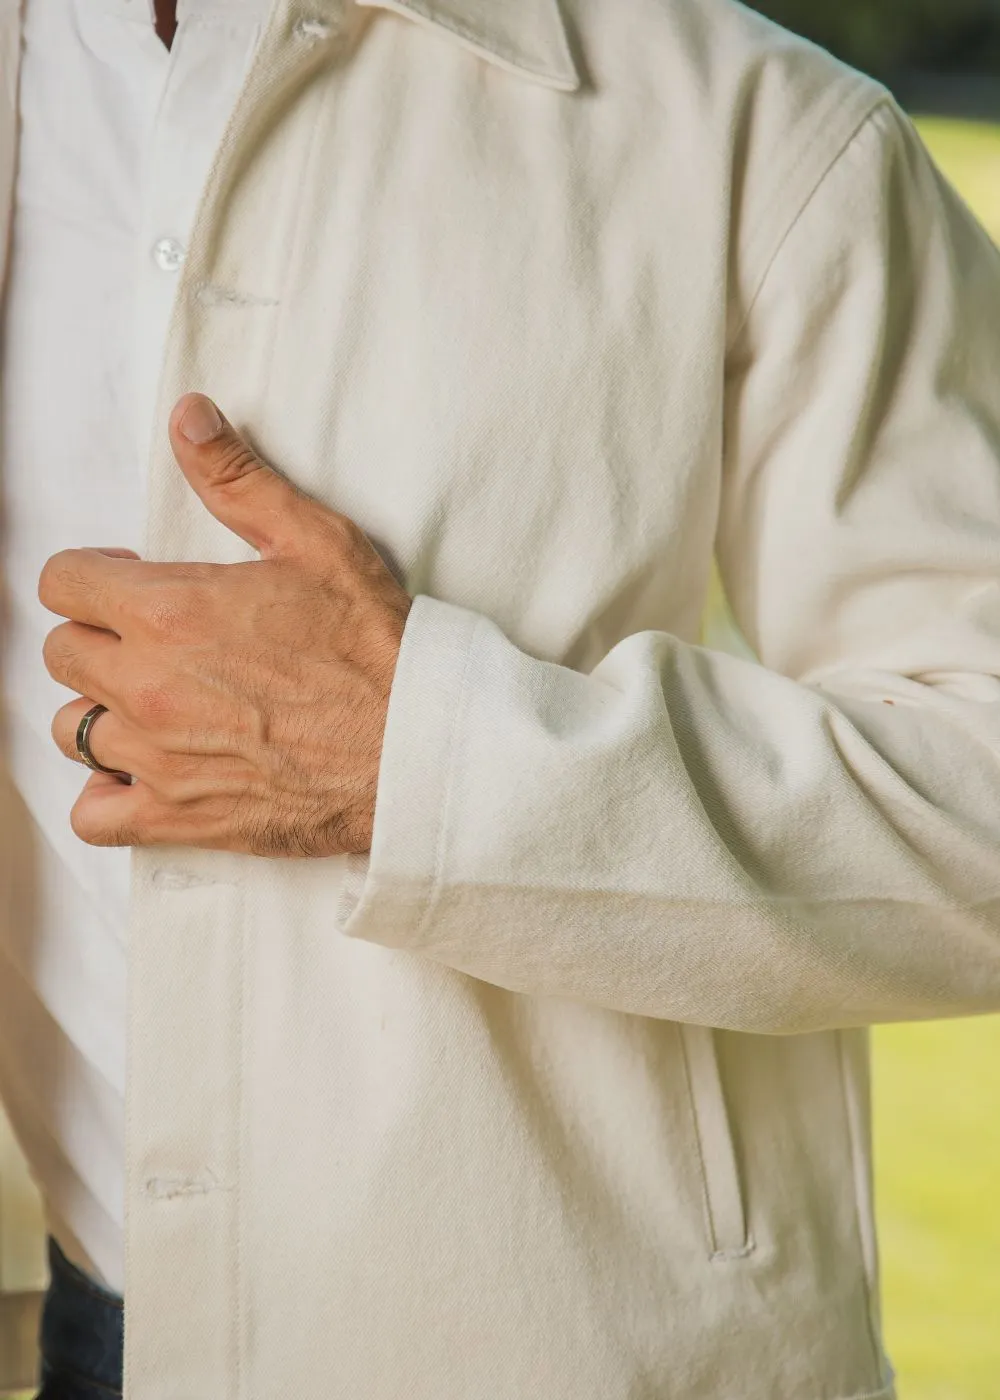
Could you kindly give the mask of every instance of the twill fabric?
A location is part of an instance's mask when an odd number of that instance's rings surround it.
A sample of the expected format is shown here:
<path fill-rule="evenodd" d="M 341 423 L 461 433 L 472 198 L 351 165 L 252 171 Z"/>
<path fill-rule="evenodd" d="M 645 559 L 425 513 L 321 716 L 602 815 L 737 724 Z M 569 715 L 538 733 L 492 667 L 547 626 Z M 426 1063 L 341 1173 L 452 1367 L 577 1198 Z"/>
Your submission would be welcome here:
<path fill-rule="evenodd" d="M 1000 1010 L 1000 396 L 991 353 L 1000 316 L 1000 255 L 935 167 L 888 91 L 728 0 L 275 0 L 202 192 L 167 337 L 148 472 L 147 559 L 237 562 L 254 553 L 203 509 L 171 457 L 164 425 L 181 392 L 203 389 L 299 487 L 357 520 L 414 597 L 390 698 L 370 854 L 288 862 L 182 848 L 133 849 L 128 940 L 124 1392 L 126 1400 L 400 1400 L 889 1400 L 895 1391 L 882 1339 L 871 1179 L 868 1030 L 872 1023 Z M 9 175 L 16 6 L 4 0 L 0 172 Z M 739 640 L 726 650 L 706 609 L 715 564 Z"/>

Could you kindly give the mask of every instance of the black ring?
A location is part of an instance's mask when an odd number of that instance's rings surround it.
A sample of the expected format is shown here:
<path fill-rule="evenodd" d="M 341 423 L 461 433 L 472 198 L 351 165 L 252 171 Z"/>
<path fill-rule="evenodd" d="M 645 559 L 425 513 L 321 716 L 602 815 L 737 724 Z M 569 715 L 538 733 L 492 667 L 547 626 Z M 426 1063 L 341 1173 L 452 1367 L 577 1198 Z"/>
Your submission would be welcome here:
<path fill-rule="evenodd" d="M 105 705 L 99 703 L 92 706 L 81 718 L 76 733 L 76 746 L 80 761 L 93 770 L 113 775 L 122 781 L 131 784 L 132 780 L 131 774 L 105 766 L 98 761 L 92 754 L 89 743 L 89 734 L 97 718 L 108 709 Z"/>

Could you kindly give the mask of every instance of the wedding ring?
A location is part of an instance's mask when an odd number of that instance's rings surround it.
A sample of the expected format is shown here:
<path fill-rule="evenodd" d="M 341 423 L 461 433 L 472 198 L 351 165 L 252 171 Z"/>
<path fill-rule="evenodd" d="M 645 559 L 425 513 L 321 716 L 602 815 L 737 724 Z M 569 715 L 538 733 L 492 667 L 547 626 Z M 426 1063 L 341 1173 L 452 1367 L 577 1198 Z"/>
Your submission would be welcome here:
<path fill-rule="evenodd" d="M 93 770 L 113 775 L 123 782 L 132 783 L 132 775 L 103 765 L 92 754 L 89 743 L 90 732 L 96 719 L 108 709 L 105 705 L 98 703 L 91 707 L 81 718 L 76 734 L 76 746 L 80 761 Z"/>

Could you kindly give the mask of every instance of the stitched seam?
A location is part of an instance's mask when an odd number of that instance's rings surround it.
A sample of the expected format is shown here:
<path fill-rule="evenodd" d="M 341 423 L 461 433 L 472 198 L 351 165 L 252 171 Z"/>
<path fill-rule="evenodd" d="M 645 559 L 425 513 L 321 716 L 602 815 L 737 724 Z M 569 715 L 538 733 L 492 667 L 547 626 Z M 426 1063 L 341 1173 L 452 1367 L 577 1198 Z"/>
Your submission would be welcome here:
<path fill-rule="evenodd" d="M 422 8 L 410 3 L 408 7 L 414 13 L 418 14 L 428 23 L 446 30 L 473 45 L 482 53 L 489 53 L 527 74 L 542 79 L 548 78 L 567 82 L 572 75 L 558 70 L 530 66 L 512 51 L 501 44 L 485 43 L 483 37 L 460 23 L 436 14 L 432 17 Z"/>
<path fill-rule="evenodd" d="M 448 737 L 449 764 L 436 845 L 432 884 L 424 909 L 413 936 L 414 943 L 418 943 L 429 923 L 432 915 L 437 906 L 443 881 L 444 854 L 446 837 L 457 768 L 457 738 L 466 707 L 468 690 L 467 679 L 477 635 L 482 624 L 482 619 L 477 619 L 472 628 L 467 647 L 460 685 L 459 701 L 454 710 Z"/>
<path fill-rule="evenodd" d="M 781 170 L 780 178 L 768 180 L 762 205 L 763 209 L 755 221 L 747 247 L 755 253 L 759 247 L 775 246 L 783 240 L 784 233 L 775 234 L 775 220 L 769 216 L 769 211 L 776 206 L 783 219 L 790 216 L 784 198 L 786 192 L 799 192 L 798 197 L 802 203 L 808 202 L 811 179 L 815 184 L 822 180 L 826 169 L 816 166 L 814 160 L 818 147 L 826 150 L 819 156 L 830 164 L 835 163 L 844 147 L 880 102 L 889 98 L 887 90 L 880 88 L 877 93 L 871 91 L 873 84 L 865 83 L 864 102 L 860 101 L 861 89 L 854 88 L 853 99 L 843 87 L 831 85 L 826 89 L 826 101 L 816 101 L 811 110 L 811 122 L 790 164 Z M 853 125 L 843 128 L 840 147 L 828 147 L 829 134 L 833 123 L 839 120 L 840 110 L 845 107 L 851 107 Z M 817 179 L 817 167 L 823 171 Z"/>
<path fill-rule="evenodd" d="M 892 97 L 882 97 L 872 108 L 867 110 L 822 170 L 779 240 L 773 252 L 766 263 L 741 319 L 726 347 L 726 353 L 730 353 L 742 334 L 759 299 L 774 267 L 792 234 L 842 158 L 877 114 L 886 108 L 892 106 Z M 816 146 L 812 141 L 789 174 L 789 179 L 798 170 Z"/>
<path fill-rule="evenodd" d="M 554 70 L 527 65 L 523 59 L 502 45 L 492 44 L 488 46 L 483 42 L 482 37 L 461 25 L 438 17 L 435 22 L 483 51 L 491 52 L 501 59 L 522 71 L 537 77 L 559 78 L 563 75 Z"/>

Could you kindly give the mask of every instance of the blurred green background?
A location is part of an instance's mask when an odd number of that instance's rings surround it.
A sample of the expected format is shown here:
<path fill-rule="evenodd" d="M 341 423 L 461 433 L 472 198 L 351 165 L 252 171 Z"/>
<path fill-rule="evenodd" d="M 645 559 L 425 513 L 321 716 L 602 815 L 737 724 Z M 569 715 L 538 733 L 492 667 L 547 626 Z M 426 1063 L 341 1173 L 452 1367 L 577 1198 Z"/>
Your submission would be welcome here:
<path fill-rule="evenodd" d="M 888 1349 L 899 1374 L 899 1400 L 995 1400 L 1000 1391 L 1000 1016 L 875 1029 L 874 1035 L 876 1200 L 880 1225 L 884 1279 L 884 1319 Z M 916 115 L 917 124 L 935 159 L 995 238 L 1000 243 L 1000 124 Z"/>
<path fill-rule="evenodd" d="M 1000 1017 L 876 1028 L 874 1038 L 876 1192 L 881 1241 L 886 1345 L 898 1373 L 899 1400 L 996 1400 L 1000 1389 Z M 885 81 L 913 115 L 932 156 L 1000 244 L 1000 0 L 762 0 L 754 6 Z"/>
<path fill-rule="evenodd" d="M 907 69 L 946 71 L 980 71 L 1000 74 L 1000 3 L 996 0 L 756 0 L 751 6 L 830 49 L 849 62 L 884 78 Z"/>

